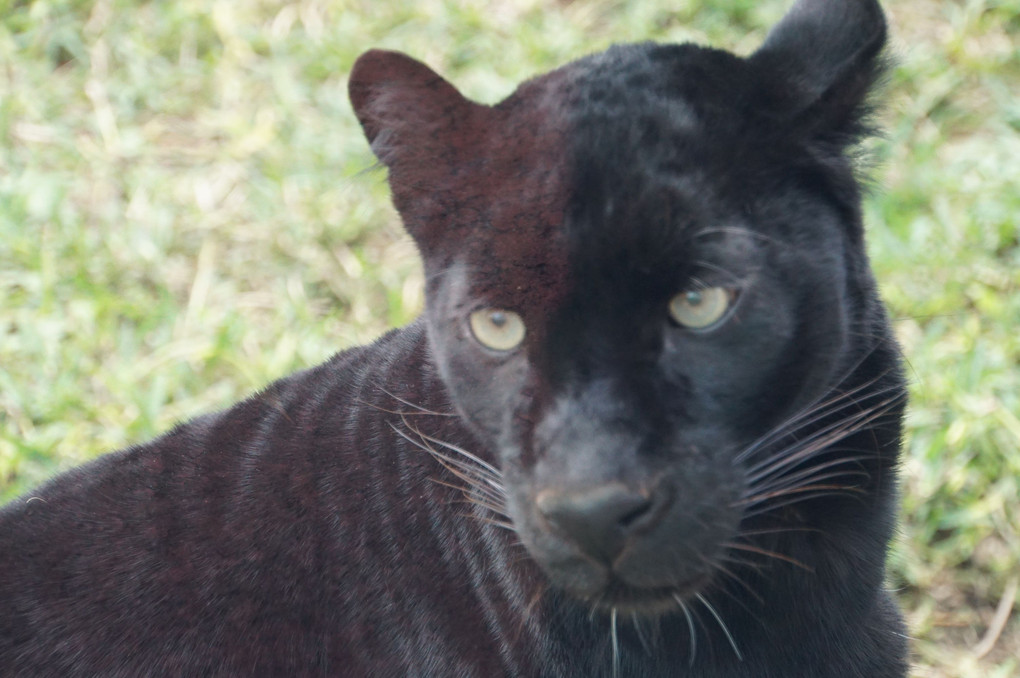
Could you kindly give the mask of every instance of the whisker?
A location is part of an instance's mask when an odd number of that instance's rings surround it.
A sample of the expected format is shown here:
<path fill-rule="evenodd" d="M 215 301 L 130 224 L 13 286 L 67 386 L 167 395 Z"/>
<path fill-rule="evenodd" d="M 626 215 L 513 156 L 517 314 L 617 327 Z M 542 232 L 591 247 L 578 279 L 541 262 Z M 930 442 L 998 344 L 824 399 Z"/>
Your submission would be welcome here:
<path fill-rule="evenodd" d="M 809 493 L 798 495 L 781 502 L 774 502 L 755 510 L 745 512 L 743 518 L 753 518 L 764 514 L 773 513 L 781 508 L 813 499 L 829 496 L 838 496 L 860 498 L 860 492 L 840 491 L 821 491 L 813 493 Z"/>
<path fill-rule="evenodd" d="M 813 568 L 789 556 L 773 551 L 748 544 L 742 544 L 734 542 L 724 542 L 722 545 L 728 548 L 754 553 L 786 562 L 801 568 L 810 573 L 815 573 Z"/>
<path fill-rule="evenodd" d="M 516 529 L 513 524 L 505 521 L 501 521 L 483 516 L 471 516 L 481 521 L 506 530 L 516 533 Z"/>
<path fill-rule="evenodd" d="M 640 619 L 635 611 L 631 616 L 631 620 L 639 640 L 647 656 L 652 654 L 652 649 L 648 641 L 645 636 L 644 632 L 640 623 Z"/>
<path fill-rule="evenodd" d="M 491 473 L 494 478 L 502 478 L 502 473 L 491 464 L 460 447 L 447 442 L 433 437 L 416 430 L 415 433 L 419 435 L 424 439 L 457 453 L 469 459 Z"/>
<path fill-rule="evenodd" d="M 460 486 L 434 478 L 430 478 L 431 481 L 437 484 L 461 491 L 465 497 L 462 503 L 473 505 L 489 511 L 507 520 L 501 520 L 482 515 L 475 513 L 460 513 L 461 516 L 481 521 L 516 533 L 516 529 L 506 512 L 506 508 L 502 505 L 480 500 L 473 496 L 471 489 Z"/>
<path fill-rule="evenodd" d="M 467 473 L 461 472 L 458 468 L 447 465 L 447 460 L 437 457 L 437 461 L 452 474 L 467 483 L 473 494 L 481 495 L 485 499 L 499 505 L 504 505 L 507 498 L 499 489 L 490 487 L 484 484 L 480 484 L 479 480 Z M 444 483 L 437 480 L 441 484 L 446 484 L 451 487 L 464 490 L 466 489 L 460 486 Z"/>
<path fill-rule="evenodd" d="M 439 460 L 448 462 L 466 473 L 471 474 L 476 482 L 484 482 L 500 493 L 506 495 L 502 483 L 502 473 L 486 462 L 460 448 L 423 433 L 408 422 L 402 421 L 406 427 L 420 438 L 420 442 L 412 440 L 409 436 L 390 423 L 391 428 L 407 440 L 427 451 Z M 464 460 L 451 457 L 440 452 L 427 443 L 434 443 L 456 452 L 475 464 L 470 464 Z"/>
<path fill-rule="evenodd" d="M 823 427 L 789 449 L 799 450 L 794 453 L 788 451 L 768 457 L 748 468 L 748 476 L 751 482 L 807 459 L 843 439 L 865 428 L 871 423 L 885 415 L 896 402 L 892 400 L 887 400 L 874 407 Z"/>
<path fill-rule="evenodd" d="M 720 273 L 734 281 L 740 282 L 741 278 L 732 272 L 718 265 L 705 260 L 698 260 L 693 262 L 695 266 Z M 693 280 L 700 286 L 709 287 L 709 285 L 699 280 L 695 279 Z"/>
<path fill-rule="evenodd" d="M 762 620 L 760 616 L 753 611 L 748 606 L 744 598 L 731 591 L 726 587 L 717 587 L 712 590 L 717 590 L 739 605 L 763 628 L 768 628 L 768 625 Z M 760 604 L 764 604 L 764 598 L 751 593 L 755 597 Z"/>
<path fill-rule="evenodd" d="M 775 238 L 765 234 L 759 233 L 740 227 L 732 226 L 734 227 L 714 227 L 702 229 L 692 235 L 692 239 L 696 239 L 712 235 L 723 234 L 733 234 L 742 235 L 753 238 L 757 238 L 784 247 L 789 247 L 788 243 L 785 243 Z"/>
<path fill-rule="evenodd" d="M 733 505 L 745 507 L 741 518 L 748 519 L 765 513 L 776 512 L 779 508 L 804 501 L 810 498 L 829 495 L 834 496 L 840 495 L 858 497 L 865 495 L 867 490 L 858 485 L 825 483 L 818 485 L 819 481 L 845 476 L 839 474 L 821 474 L 817 477 L 805 480 L 801 483 L 781 484 L 777 483 L 770 487 L 748 497 Z M 773 501 L 778 497 L 792 497 L 796 497 L 787 501 Z"/>
<path fill-rule="evenodd" d="M 743 661 L 743 657 L 723 620 L 710 603 L 699 593 L 694 595 L 706 608 L 716 620 L 720 627 L 723 631 L 739 661 Z"/>
<path fill-rule="evenodd" d="M 873 386 L 888 375 L 891 370 L 886 370 L 875 377 L 849 390 L 827 397 L 833 390 L 827 391 L 806 405 L 791 417 L 781 423 L 753 443 L 736 458 L 736 462 L 741 462 L 758 450 L 780 437 L 790 434 L 798 429 L 805 428 L 823 419 L 834 415 L 841 410 L 852 405 L 861 406 L 865 400 L 894 392 L 898 394 L 894 399 L 898 401 L 905 397 L 898 384 L 886 386 L 868 394 L 859 400 L 854 397 Z M 842 377 L 835 382 L 837 387 L 853 374 L 858 367 L 877 349 L 877 345 L 863 355 Z"/>
<path fill-rule="evenodd" d="M 418 440 L 391 422 L 390 428 L 405 440 L 429 453 L 442 467 L 468 485 L 466 486 L 435 478 L 430 479 L 436 484 L 460 491 L 464 496 L 467 503 L 481 508 L 495 514 L 495 518 L 473 513 L 464 515 L 504 530 L 517 534 L 517 530 L 507 512 L 506 503 L 507 495 L 501 481 L 501 474 L 492 466 L 470 453 L 460 448 L 423 433 L 407 421 L 402 415 L 401 419 L 404 426 L 418 436 Z M 435 449 L 431 443 L 443 446 L 462 455 L 465 459 L 454 458 Z"/>
<path fill-rule="evenodd" d="M 820 475 L 823 471 L 867 460 L 870 456 L 857 455 L 846 457 L 840 457 L 821 464 L 814 464 L 799 471 L 786 473 L 769 478 L 757 479 L 748 479 L 749 487 L 754 490 L 765 490 L 793 485 L 797 483 L 812 482 L 823 477 L 870 477 L 868 473 L 862 470 L 848 470 L 832 471 L 828 474 Z"/>
<path fill-rule="evenodd" d="M 825 491 L 825 493 L 837 492 L 864 493 L 863 489 L 857 487 L 851 486 L 832 484 L 816 484 L 812 485 L 798 486 L 767 492 L 754 496 L 739 504 L 757 504 L 772 498 L 821 491 Z"/>
<path fill-rule="evenodd" d="M 729 553 L 716 556 L 718 560 L 744 568 L 755 570 L 756 572 L 761 573 L 766 567 L 760 562 L 747 558 L 738 557 L 736 554 Z"/>
<path fill-rule="evenodd" d="M 377 385 L 376 388 L 387 396 L 402 404 L 417 410 L 421 414 L 426 414 L 443 417 L 453 417 L 458 415 L 453 412 L 439 412 L 433 411 L 396 395 L 384 388 Z M 402 412 L 394 412 L 400 414 L 413 414 Z"/>
<path fill-rule="evenodd" d="M 684 600 L 677 593 L 673 593 L 673 598 L 679 605 L 688 625 L 689 631 L 690 648 L 689 661 L 689 668 L 693 667 L 695 660 L 697 647 L 696 642 L 696 632 L 690 612 Z"/>
<path fill-rule="evenodd" d="M 516 533 L 516 529 L 512 524 L 472 513 L 459 513 L 458 516 L 476 520 Z"/>
<path fill-rule="evenodd" d="M 884 414 L 901 399 L 899 395 L 837 420 L 812 433 L 807 438 L 796 441 L 796 445 L 803 446 L 822 435 L 837 430 L 854 422 L 858 422 L 874 413 Z M 793 435 L 796 430 L 807 428 L 827 418 L 833 417 L 840 411 L 852 405 L 862 407 L 862 401 L 857 400 L 839 403 L 826 409 L 815 411 L 815 415 L 805 421 L 797 422 L 795 427 L 789 427 L 783 435 Z M 782 436 L 768 434 L 740 455 L 742 459 L 746 459 L 749 453 L 773 443 Z M 764 462 L 759 462 L 755 467 L 761 466 Z M 869 397 L 881 395 L 876 393 Z M 789 425 L 792 420 L 783 425 Z"/>
<path fill-rule="evenodd" d="M 405 410 L 397 410 L 389 409 L 377 404 L 357 397 L 354 402 L 380 412 L 393 415 L 398 415 L 402 417 L 415 416 L 430 416 L 449 417 L 458 416 L 453 413 L 444 413 L 429 411 L 419 407 L 421 411 L 409 412 Z M 410 406 L 417 407 L 409 403 L 406 403 Z"/>
<path fill-rule="evenodd" d="M 438 485 L 461 491 L 465 496 L 465 500 L 469 502 L 490 508 L 494 508 L 499 507 L 500 511 L 503 507 L 502 498 L 489 494 L 485 494 L 485 489 L 475 485 L 462 486 L 448 481 L 437 478 L 430 478 L 430 481 Z M 476 497 L 479 493 L 482 497 Z"/>
<path fill-rule="evenodd" d="M 447 456 L 435 450 L 426 444 L 420 444 L 419 447 L 429 452 L 431 456 L 445 468 L 458 477 L 464 480 L 484 493 L 502 500 L 506 498 L 506 493 L 501 483 L 488 476 L 484 471 L 462 461 Z"/>
<path fill-rule="evenodd" d="M 739 585 L 760 603 L 764 603 L 764 599 L 759 594 L 753 590 L 751 586 L 733 572 L 717 561 L 710 561 L 703 558 L 702 560 L 711 568 L 716 570 L 721 574 L 727 577 Z M 719 589 L 725 592 L 743 605 L 743 603 L 725 589 L 724 586 Z"/>
<path fill-rule="evenodd" d="M 460 490 L 464 495 L 464 499 L 457 501 L 451 501 L 453 503 L 467 504 L 485 509 L 503 518 L 510 519 L 506 514 L 505 507 L 499 504 L 496 504 L 473 497 L 470 493 L 470 489 L 442 482 L 432 478 L 431 481 L 437 484 Z M 478 519 L 483 519 L 480 515 Z"/>
<path fill-rule="evenodd" d="M 614 606 L 611 611 L 611 624 L 612 664 L 612 670 L 614 678 L 619 676 L 620 661 L 619 646 L 617 628 L 617 608 Z"/>
<path fill-rule="evenodd" d="M 506 510 L 506 505 L 502 497 L 497 497 L 480 493 L 478 487 L 473 490 L 475 491 L 465 492 L 465 497 L 468 502 L 487 508 L 497 513 L 504 514 Z"/>
<path fill-rule="evenodd" d="M 791 532 L 805 532 L 821 534 L 823 531 L 817 528 L 803 527 L 779 527 L 764 529 L 741 531 L 740 536 L 748 537 L 753 536 L 758 536 Z"/>
<path fill-rule="evenodd" d="M 530 555 L 526 552 L 522 552 L 514 559 L 511 562 L 512 565 L 516 565 L 530 561 Z"/>
<path fill-rule="evenodd" d="M 771 493 L 804 486 L 834 479 L 841 479 L 847 481 L 854 479 L 867 479 L 871 476 L 863 470 L 838 470 L 839 463 L 828 463 L 813 467 L 809 467 L 791 474 L 777 476 L 764 483 L 749 487 L 747 495 L 730 505 L 737 507 L 755 503 L 755 498 L 765 498 Z M 861 487 L 845 483 L 849 487 Z"/>
<path fill-rule="evenodd" d="M 442 466 L 480 492 L 501 500 L 505 495 L 502 486 L 482 474 L 482 470 L 464 466 L 463 463 L 440 453 L 423 441 L 416 441 L 406 433 L 391 424 L 395 432 L 409 442 L 432 455 Z M 490 486 L 492 490 L 483 486 L 483 483 Z M 493 495 L 492 491 L 499 493 Z"/>

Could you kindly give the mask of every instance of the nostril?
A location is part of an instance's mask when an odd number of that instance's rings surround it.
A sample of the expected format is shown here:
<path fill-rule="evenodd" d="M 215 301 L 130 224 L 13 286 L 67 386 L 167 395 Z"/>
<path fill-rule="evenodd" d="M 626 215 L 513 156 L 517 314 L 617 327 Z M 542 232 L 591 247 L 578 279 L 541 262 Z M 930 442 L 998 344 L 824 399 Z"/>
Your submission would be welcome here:
<path fill-rule="evenodd" d="M 622 528 L 627 529 L 637 526 L 641 519 L 651 514 L 653 505 L 651 499 L 646 498 L 644 502 L 628 513 L 621 515 L 618 521 Z"/>
<path fill-rule="evenodd" d="M 619 553 L 629 532 L 650 519 L 654 503 L 647 492 L 632 489 L 620 483 L 610 483 L 593 487 L 571 490 L 545 489 L 536 496 L 535 503 L 542 516 L 565 538 L 573 542 L 589 555 L 608 562 Z"/>

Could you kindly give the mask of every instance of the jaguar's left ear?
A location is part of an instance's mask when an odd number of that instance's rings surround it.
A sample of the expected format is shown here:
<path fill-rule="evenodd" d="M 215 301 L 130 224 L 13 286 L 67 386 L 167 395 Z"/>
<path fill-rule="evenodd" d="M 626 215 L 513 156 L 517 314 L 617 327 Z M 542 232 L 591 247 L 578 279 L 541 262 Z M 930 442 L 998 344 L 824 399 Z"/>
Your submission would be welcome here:
<path fill-rule="evenodd" d="M 357 117 L 373 150 L 379 159 L 392 170 L 397 165 L 408 165 L 420 171 L 433 169 L 437 158 L 459 143 L 463 144 L 472 114 L 482 107 L 464 98 L 456 88 L 424 64 L 402 53 L 375 49 L 361 55 L 352 68 L 348 86 L 350 99 Z"/>
<path fill-rule="evenodd" d="M 804 131 L 856 135 L 870 90 L 883 71 L 882 51 L 886 41 L 886 21 L 877 0 L 797 0 L 793 7 L 771 31 L 760 49 L 749 58 L 759 71 L 770 102 L 779 114 L 805 127 Z"/>

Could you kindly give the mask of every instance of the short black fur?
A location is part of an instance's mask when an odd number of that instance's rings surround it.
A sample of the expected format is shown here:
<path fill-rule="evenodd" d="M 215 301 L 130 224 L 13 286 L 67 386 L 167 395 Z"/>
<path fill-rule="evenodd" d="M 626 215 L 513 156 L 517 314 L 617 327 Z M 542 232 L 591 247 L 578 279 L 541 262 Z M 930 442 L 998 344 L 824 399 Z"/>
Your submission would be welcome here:
<path fill-rule="evenodd" d="M 689 676 L 701 678 L 900 678 L 907 673 L 903 624 L 884 583 L 886 549 L 895 521 L 897 461 L 905 393 L 899 354 L 867 263 L 853 148 L 867 131 L 868 97 L 881 73 L 886 24 L 874 0 L 801 0 L 748 58 L 697 46 L 620 45 L 529 81 L 494 108 L 473 104 L 425 66 L 397 53 L 373 51 L 361 56 L 350 78 L 351 101 L 374 151 L 388 168 L 394 200 L 425 261 L 427 309 L 419 321 L 276 384 L 223 412 L 196 419 L 149 443 L 111 454 L 57 478 L 0 510 L 0 674 L 16 676 Z"/>

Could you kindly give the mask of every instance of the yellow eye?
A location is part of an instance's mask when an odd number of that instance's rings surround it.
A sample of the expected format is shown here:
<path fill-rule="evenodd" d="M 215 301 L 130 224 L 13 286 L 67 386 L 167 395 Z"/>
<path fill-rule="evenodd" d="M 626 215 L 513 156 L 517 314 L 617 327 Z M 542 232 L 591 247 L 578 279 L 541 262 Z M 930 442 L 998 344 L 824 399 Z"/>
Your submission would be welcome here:
<path fill-rule="evenodd" d="M 669 304 L 669 312 L 672 319 L 681 326 L 688 329 L 705 329 L 719 321 L 726 313 L 732 300 L 732 295 L 729 290 L 721 287 L 707 287 L 707 288 L 687 290 L 673 297 Z"/>
<path fill-rule="evenodd" d="M 477 341 L 487 348 L 499 351 L 509 351 L 518 347 L 523 341 L 525 334 L 525 326 L 521 316 L 512 311 L 493 308 L 488 308 L 472 312 L 469 318 L 471 331 Z"/>

